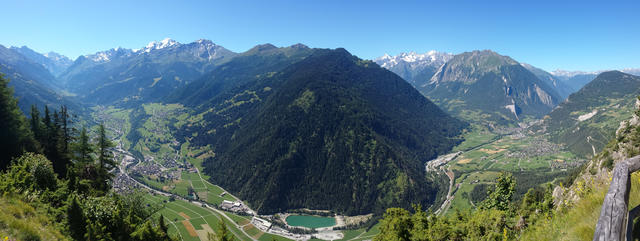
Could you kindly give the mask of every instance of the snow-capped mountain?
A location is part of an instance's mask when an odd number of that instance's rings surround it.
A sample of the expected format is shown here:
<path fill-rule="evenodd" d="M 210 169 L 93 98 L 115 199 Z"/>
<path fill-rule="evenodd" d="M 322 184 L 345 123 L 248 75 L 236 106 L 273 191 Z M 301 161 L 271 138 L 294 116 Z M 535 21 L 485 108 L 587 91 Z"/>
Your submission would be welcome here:
<path fill-rule="evenodd" d="M 136 49 L 132 51 L 137 52 L 141 51 L 144 52 L 149 52 L 153 50 L 161 49 L 177 45 L 181 45 L 180 43 L 174 40 L 169 38 L 166 38 L 161 41 L 154 41 L 150 42 L 147 46 L 141 49 Z"/>
<path fill-rule="evenodd" d="M 402 63 L 406 63 L 413 68 L 418 68 L 422 66 L 429 66 L 438 65 L 438 67 L 443 64 L 447 61 L 452 58 L 453 54 L 440 52 L 432 50 L 423 54 L 419 54 L 415 52 L 403 53 L 395 56 L 391 56 L 387 54 L 374 60 L 382 67 L 387 68 L 392 68 Z"/>
<path fill-rule="evenodd" d="M 437 69 L 453 57 L 453 54 L 432 50 L 422 54 L 419 54 L 415 52 L 403 53 L 395 56 L 391 56 L 387 54 L 373 60 L 382 67 L 387 69 L 397 74 L 415 86 L 420 86 L 426 83 L 433 75 Z"/>
<path fill-rule="evenodd" d="M 45 68 L 54 76 L 58 76 L 60 74 L 74 62 L 71 59 L 63 55 L 53 52 L 42 54 L 35 51 L 31 49 L 26 46 L 20 47 L 11 47 L 10 49 L 22 55 L 32 61 L 43 66 Z"/>
<path fill-rule="evenodd" d="M 146 55 L 147 57 L 156 58 L 156 57 L 165 58 L 164 53 L 173 52 L 177 56 L 189 58 L 197 58 L 197 59 L 210 61 L 227 55 L 232 52 L 216 44 L 209 40 L 201 39 L 187 44 L 183 44 L 169 38 L 166 38 L 161 41 L 153 41 L 149 43 L 143 48 L 135 49 L 120 48 L 120 47 L 87 55 L 81 56 L 93 62 L 100 63 L 108 62 L 116 59 L 133 57 Z"/>
<path fill-rule="evenodd" d="M 562 81 L 569 85 L 577 91 L 578 90 L 590 82 L 594 79 L 600 74 L 605 72 L 612 71 L 612 70 L 585 71 L 573 71 L 559 70 L 555 70 L 550 73 L 555 76 Z M 619 70 L 624 73 L 640 76 L 640 68 L 628 68 Z"/>
<path fill-rule="evenodd" d="M 92 101 L 104 103 L 111 103 L 115 101 L 125 101 L 160 98 L 169 91 L 196 79 L 203 74 L 212 70 L 215 66 L 228 60 L 237 54 L 215 44 L 211 41 L 202 39 L 186 44 L 167 38 L 161 41 L 152 41 L 144 47 L 136 50 L 121 48 L 115 48 L 88 55 L 80 56 L 59 78 L 63 86 L 73 93 L 80 93 Z"/>
<path fill-rule="evenodd" d="M 128 57 L 132 56 L 134 52 L 130 49 L 123 48 L 117 47 L 118 48 L 114 48 L 104 51 L 98 52 L 94 54 L 85 55 L 78 58 L 85 58 L 94 62 L 100 63 L 101 62 L 108 62 L 114 59 L 124 57 Z"/>

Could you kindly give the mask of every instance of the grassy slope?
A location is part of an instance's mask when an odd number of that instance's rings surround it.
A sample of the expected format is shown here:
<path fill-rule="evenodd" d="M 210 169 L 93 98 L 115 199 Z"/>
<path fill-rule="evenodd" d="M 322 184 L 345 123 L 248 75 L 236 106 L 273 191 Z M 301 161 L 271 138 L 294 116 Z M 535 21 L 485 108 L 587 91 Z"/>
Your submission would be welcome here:
<path fill-rule="evenodd" d="M 55 225 L 42 210 L 38 210 L 29 204 L 17 199 L 8 197 L 0 197 L 0 221 L 0 237 L 3 241 L 6 236 L 11 240 L 70 240 L 59 232 Z"/>
<path fill-rule="evenodd" d="M 557 213 L 552 219 L 544 221 L 532 226 L 524 232 L 521 238 L 523 240 L 592 240 L 595 226 L 599 217 L 604 197 L 608 189 L 608 185 L 601 184 L 585 190 L 581 199 L 569 208 Z M 629 197 L 630 209 L 640 204 L 640 173 L 633 173 L 631 180 L 631 189 Z"/>

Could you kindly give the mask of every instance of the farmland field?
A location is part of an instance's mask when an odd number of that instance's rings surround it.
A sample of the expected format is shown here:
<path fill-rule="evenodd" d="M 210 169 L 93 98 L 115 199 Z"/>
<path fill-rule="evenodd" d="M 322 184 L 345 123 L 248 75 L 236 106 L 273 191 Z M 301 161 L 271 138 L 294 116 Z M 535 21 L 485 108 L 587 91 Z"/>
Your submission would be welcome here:
<path fill-rule="evenodd" d="M 239 240 L 252 240 L 239 230 L 230 220 L 223 218 L 221 214 L 213 210 L 206 208 L 181 200 L 169 201 L 169 198 L 159 195 L 153 195 L 149 194 L 144 197 L 149 203 L 158 204 L 164 204 L 163 208 L 158 211 L 157 215 L 162 214 L 166 220 L 170 225 L 170 233 L 175 236 L 180 237 L 184 240 L 201 240 L 196 234 L 195 238 L 189 231 L 189 225 L 183 225 L 183 221 L 187 221 L 195 230 L 195 232 L 207 232 L 203 226 L 204 225 L 208 225 L 211 229 L 216 230 L 221 220 L 224 220 L 227 227 Z M 255 233 L 256 230 L 251 230 Z"/>
<path fill-rule="evenodd" d="M 446 164 L 445 169 L 454 173 L 455 180 L 452 192 L 454 197 L 446 213 L 450 214 L 455 209 L 463 210 L 470 209 L 478 205 L 470 199 L 472 191 L 479 185 L 493 186 L 494 181 L 501 172 L 512 172 L 517 181 L 516 196 L 524 194 L 528 189 L 553 180 L 559 176 L 564 175 L 573 168 L 577 167 L 584 161 L 562 147 L 548 141 L 546 136 L 542 136 L 527 132 L 527 128 L 513 128 L 506 130 L 490 131 L 475 125 L 471 131 L 465 134 L 465 141 L 453 149 L 452 152 L 461 152 L 458 156 Z"/>

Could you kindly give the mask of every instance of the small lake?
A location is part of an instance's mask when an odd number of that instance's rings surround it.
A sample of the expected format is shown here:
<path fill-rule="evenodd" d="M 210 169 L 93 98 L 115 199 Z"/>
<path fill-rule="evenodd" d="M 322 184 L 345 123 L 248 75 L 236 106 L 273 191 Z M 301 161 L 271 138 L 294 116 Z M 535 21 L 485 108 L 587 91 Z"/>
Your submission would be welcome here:
<path fill-rule="evenodd" d="M 309 228 L 317 228 L 335 226 L 336 222 L 335 218 L 331 217 L 312 216 L 308 215 L 291 215 L 286 218 L 287 224 L 291 226 L 299 226 Z"/>

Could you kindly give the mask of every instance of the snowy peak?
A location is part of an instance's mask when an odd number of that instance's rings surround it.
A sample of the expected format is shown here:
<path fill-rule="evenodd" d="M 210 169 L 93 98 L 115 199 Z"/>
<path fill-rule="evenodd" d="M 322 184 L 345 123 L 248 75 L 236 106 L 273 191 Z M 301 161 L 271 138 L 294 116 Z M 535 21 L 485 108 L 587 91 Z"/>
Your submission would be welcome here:
<path fill-rule="evenodd" d="M 154 41 L 149 43 L 147 46 L 147 48 L 160 49 L 180 44 L 178 42 L 174 40 L 169 38 L 166 38 L 159 42 Z"/>
<path fill-rule="evenodd" d="M 174 46 L 178 46 L 181 45 L 180 43 L 174 40 L 169 38 L 166 38 L 161 41 L 153 41 L 148 44 L 146 44 L 148 45 L 144 48 L 140 50 L 144 52 L 149 52 L 153 50 L 163 49 L 166 48 Z M 138 52 L 138 50 L 134 51 L 137 52 Z"/>
<path fill-rule="evenodd" d="M 197 40 L 188 44 L 183 44 L 169 38 L 166 38 L 160 41 L 152 41 L 144 47 L 139 49 L 114 48 L 109 50 L 103 51 L 88 55 L 84 55 L 81 59 L 87 59 L 96 63 L 104 63 L 119 59 L 144 55 L 154 56 L 160 58 L 168 51 L 184 57 L 188 56 L 209 61 L 220 58 L 222 56 L 230 56 L 236 54 L 214 43 L 210 40 L 202 39 Z"/>
<path fill-rule="evenodd" d="M 52 61 L 63 62 L 67 64 L 71 64 L 72 62 L 72 60 L 66 56 L 50 51 L 52 52 L 44 53 L 43 55 L 48 58 L 52 60 Z"/>
<path fill-rule="evenodd" d="M 94 62 L 108 62 L 116 58 L 131 56 L 131 55 L 135 52 L 130 49 L 123 48 L 117 47 L 118 48 L 114 48 L 104 51 L 98 52 L 94 54 L 89 55 L 85 55 L 84 57 Z"/>
<path fill-rule="evenodd" d="M 373 60 L 381 66 L 381 67 L 389 69 L 401 64 L 407 64 L 414 68 L 418 68 L 422 66 L 433 66 L 438 67 L 446 62 L 453 57 L 453 54 L 435 51 L 436 50 L 432 50 L 425 53 L 421 54 L 414 52 L 405 53 L 401 53 L 395 56 L 391 56 L 387 54 Z"/>

